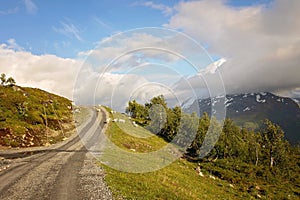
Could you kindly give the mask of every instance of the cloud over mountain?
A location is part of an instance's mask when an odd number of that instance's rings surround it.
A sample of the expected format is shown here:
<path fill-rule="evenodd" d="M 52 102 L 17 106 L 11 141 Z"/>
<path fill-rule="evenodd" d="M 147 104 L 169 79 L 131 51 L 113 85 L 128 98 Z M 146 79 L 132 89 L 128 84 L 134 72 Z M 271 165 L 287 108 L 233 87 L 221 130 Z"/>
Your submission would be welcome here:
<path fill-rule="evenodd" d="M 207 44 L 209 52 L 220 57 L 225 57 L 227 61 L 223 66 L 219 68 L 223 78 L 227 92 L 232 93 L 255 91 L 267 91 L 280 92 L 293 91 L 300 87 L 299 71 L 300 43 L 300 23 L 297 19 L 300 11 L 300 2 L 296 0 L 286 1 L 277 0 L 268 5 L 259 5 L 255 6 L 238 8 L 227 5 L 226 1 L 218 0 L 204 0 L 179 3 L 176 7 L 176 14 L 172 16 L 167 27 L 183 30 L 183 31 L 202 43 Z M 211 78 L 210 75 L 205 78 Z"/>

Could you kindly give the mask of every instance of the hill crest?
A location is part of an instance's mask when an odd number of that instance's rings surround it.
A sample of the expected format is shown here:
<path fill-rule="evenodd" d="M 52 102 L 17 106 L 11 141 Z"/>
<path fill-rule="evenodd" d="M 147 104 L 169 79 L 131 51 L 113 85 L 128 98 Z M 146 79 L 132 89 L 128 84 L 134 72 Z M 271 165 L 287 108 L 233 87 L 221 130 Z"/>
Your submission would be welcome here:
<path fill-rule="evenodd" d="M 25 147 L 49 145 L 50 144 L 61 140 L 66 136 L 66 132 L 74 128 L 72 113 L 72 102 L 65 98 L 45 91 L 37 88 L 22 87 L 15 85 L 10 85 L 4 86 L 3 84 L 0 88 L 0 145 L 8 147 Z"/>

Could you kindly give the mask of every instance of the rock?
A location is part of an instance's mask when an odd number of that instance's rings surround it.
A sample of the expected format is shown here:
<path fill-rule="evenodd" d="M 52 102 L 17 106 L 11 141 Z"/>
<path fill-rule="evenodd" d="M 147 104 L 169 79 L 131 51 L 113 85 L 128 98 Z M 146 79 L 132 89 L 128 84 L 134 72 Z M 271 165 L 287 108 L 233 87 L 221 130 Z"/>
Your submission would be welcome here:
<path fill-rule="evenodd" d="M 200 170 L 199 175 L 199 176 L 204 177 L 204 175 Z"/>
<path fill-rule="evenodd" d="M 199 165 L 196 169 L 196 171 L 197 171 L 199 176 L 204 177 L 204 175 L 201 170 L 201 169 Z"/>
<path fill-rule="evenodd" d="M 0 136 L 6 136 L 11 134 L 12 130 L 13 129 L 7 128 L 0 128 Z"/>
<path fill-rule="evenodd" d="M 14 85 L 13 87 L 12 87 L 15 92 L 18 91 L 22 91 L 20 88 L 20 87 Z"/>

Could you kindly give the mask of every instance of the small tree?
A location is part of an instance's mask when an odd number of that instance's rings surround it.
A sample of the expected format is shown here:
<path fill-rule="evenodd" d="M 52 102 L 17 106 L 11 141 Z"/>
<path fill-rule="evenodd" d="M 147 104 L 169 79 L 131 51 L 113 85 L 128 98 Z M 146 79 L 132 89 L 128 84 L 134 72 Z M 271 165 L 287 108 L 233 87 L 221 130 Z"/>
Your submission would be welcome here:
<path fill-rule="evenodd" d="M 1 85 L 4 85 L 6 82 L 6 74 L 2 73 L 0 77 L 1 83 Z"/>
<path fill-rule="evenodd" d="M 204 140 L 206 134 L 208 130 L 210 123 L 210 118 L 209 116 L 205 111 L 202 116 L 199 120 L 197 132 L 196 136 L 188 150 L 189 155 L 194 157 L 198 157 L 200 154 L 200 149 Z"/>
<path fill-rule="evenodd" d="M 265 128 L 262 133 L 263 144 L 264 144 L 266 151 L 266 155 L 268 156 L 269 162 L 269 167 L 271 168 L 273 167 L 275 162 L 280 162 L 281 158 L 285 156 L 285 150 L 286 146 L 284 140 L 284 133 L 282 129 L 277 125 L 268 120 L 265 120 Z"/>
<path fill-rule="evenodd" d="M 15 80 L 11 77 L 9 77 L 6 81 L 6 83 L 10 86 L 12 86 L 16 84 Z"/>

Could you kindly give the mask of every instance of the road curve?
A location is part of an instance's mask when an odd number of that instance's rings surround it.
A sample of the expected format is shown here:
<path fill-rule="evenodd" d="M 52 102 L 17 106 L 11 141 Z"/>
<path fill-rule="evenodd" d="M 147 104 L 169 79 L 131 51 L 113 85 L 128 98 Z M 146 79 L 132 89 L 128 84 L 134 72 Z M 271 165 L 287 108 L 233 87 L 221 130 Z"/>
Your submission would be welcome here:
<path fill-rule="evenodd" d="M 93 145 L 93 138 L 99 136 L 104 126 L 104 115 L 103 111 L 97 113 L 92 109 L 92 114 L 83 127 L 78 130 L 79 134 L 65 143 L 54 148 L 40 149 L 39 150 L 11 153 L 0 152 L 0 156 L 5 158 L 2 162 L 2 169 L 0 173 L 0 199 L 51 199 L 60 200 L 70 199 L 74 200 L 79 199 L 112 199 L 112 195 L 103 180 L 104 176 L 103 170 L 94 163 L 96 162 L 88 152 L 87 148 L 82 143 L 83 140 L 85 145 Z"/>

